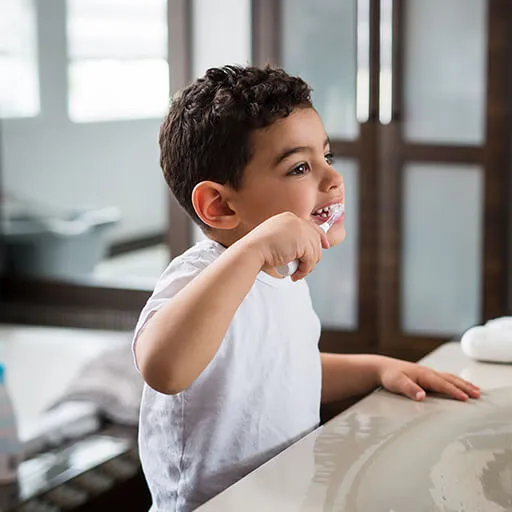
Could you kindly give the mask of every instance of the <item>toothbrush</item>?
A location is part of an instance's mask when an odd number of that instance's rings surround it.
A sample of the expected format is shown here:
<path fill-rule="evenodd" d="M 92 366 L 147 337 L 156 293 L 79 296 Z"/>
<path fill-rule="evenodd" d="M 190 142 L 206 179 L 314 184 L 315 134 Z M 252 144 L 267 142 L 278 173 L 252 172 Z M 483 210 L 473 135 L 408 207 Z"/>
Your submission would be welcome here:
<path fill-rule="evenodd" d="M 334 206 L 331 213 L 330 217 L 323 223 L 319 227 L 326 233 L 343 214 L 345 210 L 344 206 L 345 205 L 341 203 Z M 299 260 L 294 260 L 285 265 L 277 267 L 277 271 L 281 276 L 285 277 L 293 275 L 297 269 L 299 265 Z"/>

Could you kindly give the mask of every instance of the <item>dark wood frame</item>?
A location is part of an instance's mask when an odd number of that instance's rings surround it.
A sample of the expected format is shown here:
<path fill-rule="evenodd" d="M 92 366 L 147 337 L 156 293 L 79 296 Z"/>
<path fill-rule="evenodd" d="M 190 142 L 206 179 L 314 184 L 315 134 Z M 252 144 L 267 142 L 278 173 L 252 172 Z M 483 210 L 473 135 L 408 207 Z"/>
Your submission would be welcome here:
<path fill-rule="evenodd" d="M 170 86 L 172 94 L 185 86 L 192 79 L 192 3 L 187 0 L 169 0 L 168 5 L 168 11 L 169 43 L 168 50 L 170 73 Z M 173 195 L 169 191 L 169 221 L 168 242 L 172 258 L 179 255 L 191 246 L 193 241 L 191 222 L 188 216 Z"/>
<path fill-rule="evenodd" d="M 508 288 L 507 297 L 507 314 L 512 314 L 512 201 L 509 201 L 507 246 L 507 261 L 508 275 L 507 290 Z M 509 156 L 511 163 L 509 170 L 509 178 L 508 197 L 512 199 L 512 156 Z M 512 104 L 509 108 L 509 133 L 512 133 Z M 509 146 L 512 152 L 512 136 L 511 134 Z M 512 68 L 512 61 L 509 67 Z"/>

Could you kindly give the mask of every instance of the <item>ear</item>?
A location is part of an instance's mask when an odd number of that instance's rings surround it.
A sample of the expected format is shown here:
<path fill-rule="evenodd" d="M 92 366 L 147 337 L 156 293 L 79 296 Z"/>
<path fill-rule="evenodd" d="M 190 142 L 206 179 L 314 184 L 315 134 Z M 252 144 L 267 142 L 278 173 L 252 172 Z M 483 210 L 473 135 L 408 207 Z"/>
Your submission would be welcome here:
<path fill-rule="evenodd" d="M 238 225 L 239 221 L 237 214 L 231 207 L 229 201 L 229 189 L 224 185 L 211 181 L 204 181 L 197 184 L 192 191 L 192 202 L 195 212 L 204 223 L 212 228 L 221 229 L 233 229 Z"/>

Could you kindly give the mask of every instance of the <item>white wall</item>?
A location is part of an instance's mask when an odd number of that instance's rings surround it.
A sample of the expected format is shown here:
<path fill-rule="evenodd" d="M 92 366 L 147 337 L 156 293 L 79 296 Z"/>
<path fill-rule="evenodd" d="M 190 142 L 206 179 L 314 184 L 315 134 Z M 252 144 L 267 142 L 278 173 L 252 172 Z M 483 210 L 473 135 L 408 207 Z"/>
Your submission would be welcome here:
<path fill-rule="evenodd" d="M 153 119 L 75 124 L 67 118 L 67 76 L 65 0 L 39 0 L 38 18 L 39 64 L 41 112 L 37 118 L 2 120 L 3 192 L 30 198 L 57 208 L 119 206 L 123 220 L 108 235 L 111 240 L 122 240 L 153 233 L 165 229 L 167 222 L 167 189 L 159 167 L 158 132 L 161 120 Z"/>

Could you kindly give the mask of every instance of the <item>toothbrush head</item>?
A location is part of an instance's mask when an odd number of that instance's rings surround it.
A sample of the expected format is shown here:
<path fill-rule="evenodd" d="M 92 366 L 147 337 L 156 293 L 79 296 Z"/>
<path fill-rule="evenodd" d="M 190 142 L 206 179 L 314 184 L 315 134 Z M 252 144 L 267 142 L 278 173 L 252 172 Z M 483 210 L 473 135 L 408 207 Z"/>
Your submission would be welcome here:
<path fill-rule="evenodd" d="M 332 226 L 343 214 L 345 210 L 343 202 L 338 204 L 334 205 L 331 211 L 331 215 L 327 221 L 329 224 L 329 226 Z"/>
<path fill-rule="evenodd" d="M 333 206 L 331 210 L 331 214 L 329 218 L 322 224 L 319 227 L 326 233 L 343 214 L 345 210 L 343 205 L 344 204 L 340 203 Z"/>

